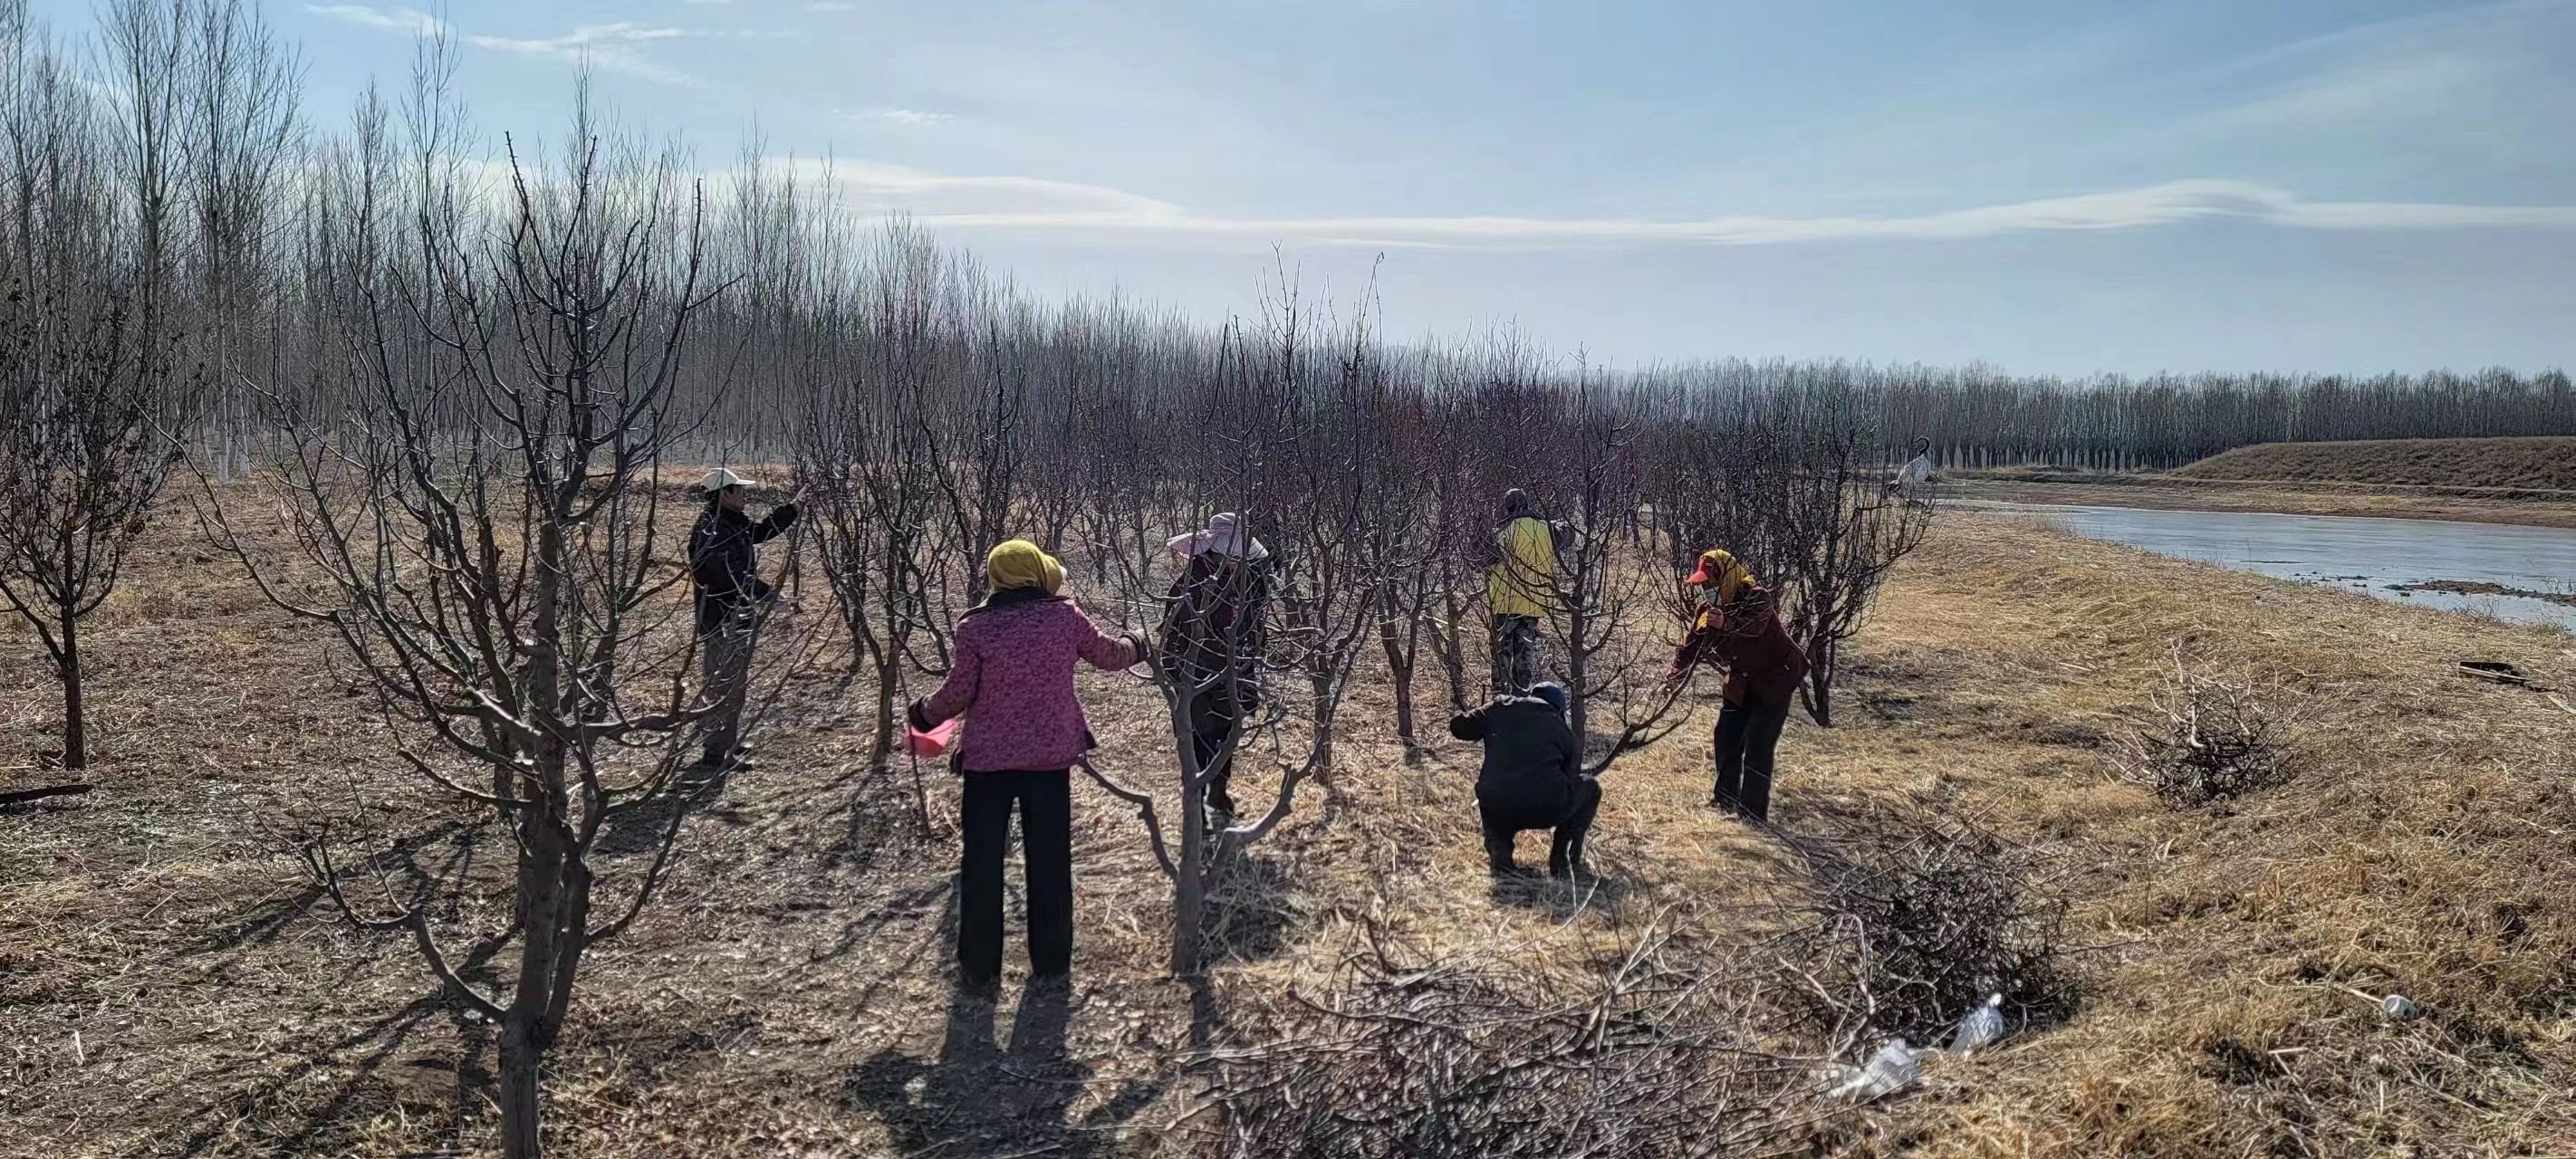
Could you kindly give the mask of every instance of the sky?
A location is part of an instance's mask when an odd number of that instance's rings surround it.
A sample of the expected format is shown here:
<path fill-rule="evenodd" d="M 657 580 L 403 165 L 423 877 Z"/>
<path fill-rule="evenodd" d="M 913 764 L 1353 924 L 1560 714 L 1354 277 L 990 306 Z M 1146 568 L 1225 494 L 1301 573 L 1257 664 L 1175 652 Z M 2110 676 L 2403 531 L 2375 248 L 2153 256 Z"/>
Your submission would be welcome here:
<path fill-rule="evenodd" d="M 1251 311 L 1283 276 L 1352 310 L 1373 283 L 1381 325 L 1398 338 L 1466 337 L 1505 325 L 1551 349 L 1612 367 L 1725 356 L 1992 365 L 2032 373 L 2576 368 L 2576 0 L 2437 5 L 2386 0 L 2048 0 L 1472 3 L 1465 0 L 634 0 L 611 2 L 457 0 L 443 7 L 266 0 L 268 20 L 302 50 L 308 115 L 334 125 L 371 79 L 398 90 L 423 29 L 442 28 L 462 46 L 461 86 L 486 134 L 559 132 L 581 68 L 626 125 L 676 139 L 711 173 L 758 154 L 822 163 L 851 204 L 911 214 L 1040 296 L 1116 293 L 1212 321 Z M 64 33 L 89 27 L 88 0 L 37 0 L 37 12 Z"/>

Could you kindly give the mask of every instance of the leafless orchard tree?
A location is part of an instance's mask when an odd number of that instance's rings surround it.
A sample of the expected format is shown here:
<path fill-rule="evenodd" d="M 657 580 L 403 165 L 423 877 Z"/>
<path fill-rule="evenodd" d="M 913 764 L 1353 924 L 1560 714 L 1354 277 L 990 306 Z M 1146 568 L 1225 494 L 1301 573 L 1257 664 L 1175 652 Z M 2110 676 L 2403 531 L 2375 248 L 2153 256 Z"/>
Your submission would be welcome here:
<path fill-rule="evenodd" d="M 466 807 L 496 814 L 512 831 L 519 964 L 505 992 L 492 996 L 454 972 L 431 927 L 431 900 L 386 883 L 385 917 L 348 898 L 326 833 L 307 849 L 313 871 L 362 925 L 407 930 L 443 987 L 499 1027 L 504 1152 L 516 1159 L 540 1154 L 540 1067 L 566 1025 L 585 952 L 631 928 L 663 880 L 685 810 L 673 806 L 687 733 L 713 709 L 691 680 L 698 643 L 677 569 L 689 511 L 667 511 L 657 472 L 697 419 L 675 396 L 683 376 L 709 372 L 690 357 L 694 323 L 716 291 L 702 280 L 701 205 L 673 159 L 601 139 L 581 116 L 555 167 L 522 164 L 515 152 L 495 210 L 425 159 L 407 174 L 381 131 L 364 126 L 329 180 L 331 264 L 318 275 L 339 336 L 317 371 L 355 380 L 353 393 L 264 388 L 274 432 L 259 478 L 270 488 L 301 565 L 287 570 L 232 519 L 221 488 L 208 476 L 202 508 L 213 530 L 282 609 L 331 628 L 383 712 L 397 760 Z M 614 826 L 654 830 L 650 863 L 613 878 L 599 843 Z"/>
<path fill-rule="evenodd" d="M 1126 606 L 1159 608 L 1166 597 L 1159 577 L 1165 537 L 1200 526 L 1217 511 L 1233 512 L 1270 549 L 1262 598 L 1271 601 L 1276 625 L 1258 656 L 1245 618 L 1209 649 L 1230 662 L 1154 665 L 1171 723 L 1181 808 L 1167 823 L 1151 796 L 1089 771 L 1106 789 L 1138 806 L 1161 868 L 1175 881 L 1172 969 L 1187 976 L 1204 969 L 1208 897 L 1244 851 L 1267 837 L 1291 814 L 1303 783 L 1332 777 L 1338 711 L 1362 656 L 1377 637 L 1387 542 L 1366 527 L 1389 448 L 1378 408 L 1392 399 L 1362 325 L 1338 333 L 1285 277 L 1260 325 L 1237 324 L 1215 352 L 1209 375 L 1184 399 L 1162 398 L 1178 440 L 1153 458 L 1172 472 L 1158 479 L 1104 456 L 1084 526 L 1099 537 L 1093 548 Z M 1212 826 L 1206 805 L 1210 785 L 1221 775 L 1239 784 L 1265 754 L 1279 780 L 1268 806 Z M 1260 684 L 1260 708 L 1239 714 L 1213 753 L 1202 753 L 1193 724 L 1199 700 L 1240 679 Z"/>
<path fill-rule="evenodd" d="M 1853 422 L 1858 411 L 1850 384 L 1833 376 L 1793 375 L 1765 390 L 1694 396 L 1650 395 L 1641 404 L 1662 413 L 1652 444 L 1649 491 L 1656 525 L 1670 532 L 1661 554 L 1672 578 L 1688 573 L 1696 552 L 1716 546 L 1732 552 L 1779 595 L 1784 623 L 1810 659 L 1810 676 L 1800 695 L 1812 719 L 1829 727 L 1840 645 L 1857 633 L 1887 575 L 1924 540 L 1933 508 L 1885 493 L 1878 439 Z M 1674 583 L 1677 615 L 1687 615 L 1687 597 Z"/>
<path fill-rule="evenodd" d="M 1858 632 L 1883 583 L 1898 562 L 1920 545 L 1930 523 L 1930 506 L 1887 493 L 1880 485 L 1885 475 L 1863 434 L 1828 418 L 1808 429 L 1796 469 L 1785 475 L 1790 490 L 1774 550 L 1788 580 L 1788 625 L 1808 656 L 1811 671 L 1801 696 L 1812 718 L 1822 727 L 1832 725 L 1832 694 L 1839 671 L 1839 647 Z"/>
<path fill-rule="evenodd" d="M 1588 771 L 1597 776 L 1621 755 L 1660 739 L 1675 727 L 1676 692 L 1662 688 L 1660 658 L 1651 654 L 1649 621 L 1661 619 L 1667 606 L 1665 574 L 1630 532 L 1645 495 L 1644 416 L 1605 397 L 1602 388 L 1580 377 L 1570 390 L 1554 442 L 1568 542 L 1560 552 L 1554 625 L 1565 650 L 1571 726 L 1586 746 Z M 1596 713 L 1606 707 L 1616 730 L 1599 746 L 1591 744 Z"/>
<path fill-rule="evenodd" d="M 0 595 L 40 639 L 62 689 L 65 716 L 61 764 L 72 771 L 88 766 L 81 621 L 113 593 L 185 448 L 179 438 L 199 414 L 206 376 L 186 355 L 185 338 L 166 299 L 152 292 L 154 272 L 117 178 L 115 122 L 88 89 L 26 26 L 23 4 L 0 6 L 0 83 L 10 180 L 0 191 L 0 427 Z"/>

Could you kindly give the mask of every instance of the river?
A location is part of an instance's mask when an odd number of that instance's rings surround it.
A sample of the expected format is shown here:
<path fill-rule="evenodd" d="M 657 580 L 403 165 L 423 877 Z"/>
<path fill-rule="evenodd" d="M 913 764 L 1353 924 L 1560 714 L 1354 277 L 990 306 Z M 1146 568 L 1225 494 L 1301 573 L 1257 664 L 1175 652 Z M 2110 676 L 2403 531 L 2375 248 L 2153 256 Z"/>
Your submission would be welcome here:
<path fill-rule="evenodd" d="M 1959 506 L 1983 512 L 2035 515 L 2083 536 L 2293 581 L 2330 586 L 2400 603 L 2490 614 L 2512 622 L 2576 629 L 2576 607 L 2530 596 L 2475 591 L 2484 586 L 2534 593 L 2576 593 L 2576 529 L 2407 519 L 1962 502 Z M 2472 592 L 2421 590 L 2423 584 L 2468 587 Z"/>

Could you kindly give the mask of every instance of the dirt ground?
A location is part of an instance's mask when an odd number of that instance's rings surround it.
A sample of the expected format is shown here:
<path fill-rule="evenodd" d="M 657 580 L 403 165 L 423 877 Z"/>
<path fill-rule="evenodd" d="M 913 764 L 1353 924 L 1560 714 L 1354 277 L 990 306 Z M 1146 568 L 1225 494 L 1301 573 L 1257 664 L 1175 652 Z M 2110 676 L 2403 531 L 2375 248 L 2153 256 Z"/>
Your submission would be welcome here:
<path fill-rule="evenodd" d="M 1791 725 L 1773 820 L 1792 835 L 1860 802 L 1908 802 L 1982 820 L 2053 869 L 2041 883 L 2071 905 L 2065 959 L 2081 981 L 2073 1014 L 1969 1060 L 1939 1060 L 1917 1091 L 1861 1113 L 1836 1145 L 1842 1154 L 1955 1156 L 2576 1155 L 2576 822 L 2564 713 L 2542 692 L 2458 675 L 2459 659 L 2506 660 L 2551 689 L 2576 680 L 2570 637 L 2167 561 L 2007 519 L 1951 513 L 1897 576 L 1855 650 L 1838 728 Z M 930 768 L 931 831 L 914 819 L 910 768 L 866 772 L 863 707 L 828 673 L 807 674 L 760 733 L 762 759 L 687 820 L 672 885 L 629 936 L 594 952 L 549 1086 L 556 1151 L 579 1156 L 1184 1154 L 1212 1150 L 1188 1059 L 1341 959 L 1364 921 L 1430 946 L 1535 953 L 1566 939 L 1612 939 L 1674 901 L 1762 892 L 1799 871 L 1777 838 L 1707 810 L 1706 718 L 1612 770 L 1591 853 L 1603 883 L 1559 896 L 1498 895 L 1483 873 L 1472 805 L 1473 751 L 1446 740 L 1408 766 L 1374 686 L 1351 712 L 1336 802 L 1314 793 L 1229 892 L 1226 960 L 1196 985 L 1161 970 L 1169 896 L 1130 812 L 1093 786 L 1076 785 L 1077 962 L 1069 994 L 1024 988 L 1018 946 L 998 1003 L 959 995 L 949 983 L 955 787 Z M 489 1033 L 437 993 L 408 942 L 337 923 L 289 850 L 319 820 L 462 892 L 437 927 L 470 979 L 506 969 L 506 845 L 441 811 L 388 765 L 374 726 L 315 632 L 272 613 L 229 567 L 173 527 L 95 626 L 99 793 L 0 813 L 0 1154 L 33 1156 L 474 1155 L 492 1148 Z M 2101 749 L 2171 670 L 2176 642 L 2210 669 L 2277 684 L 2300 722 L 2290 783 L 2226 805 L 2179 811 L 2108 775 Z M 56 734 L 54 693 L 32 640 L 13 634 L 0 655 L 8 714 L 0 787 L 33 783 Z M 1084 677 L 1107 769 L 1136 784 L 1167 770 L 1151 691 L 1121 675 Z M 2386 992 L 2421 1003 L 2422 1018 L 2382 1019 Z M 606 872 L 631 873 L 649 844 L 640 833 Z"/>

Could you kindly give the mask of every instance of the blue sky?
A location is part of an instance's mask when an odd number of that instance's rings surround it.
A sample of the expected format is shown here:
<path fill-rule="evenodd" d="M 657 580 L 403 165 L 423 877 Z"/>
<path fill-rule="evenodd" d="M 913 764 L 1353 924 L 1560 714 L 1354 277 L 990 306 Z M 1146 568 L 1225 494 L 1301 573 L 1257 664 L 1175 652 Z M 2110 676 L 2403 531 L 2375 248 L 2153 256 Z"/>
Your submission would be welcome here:
<path fill-rule="evenodd" d="M 2576 366 L 2576 0 L 2450 5 L 2353 0 L 2156 2 L 1468 3 L 1461 0 L 1133 0 L 1129 3 L 824 0 L 455 3 L 431 11 L 384 2 L 269 2 L 270 20 L 305 51 L 308 110 L 332 123 L 371 76 L 399 85 L 418 29 L 438 20 L 464 43 L 463 83 L 483 131 L 553 132 L 584 61 L 626 122 L 680 138 L 710 172 L 734 164 L 755 125 L 770 156 L 822 159 L 852 203 L 913 212 L 1040 294 L 1119 292 L 1212 319 L 1254 308 L 1275 256 L 1346 300 L 1377 270 L 1386 325 L 1399 335 L 1463 335 L 1495 323 L 1610 364 L 1731 355 L 1995 364 L 2035 372 L 2282 369 L 2323 371 Z M 86 28 L 85 4 L 39 0 L 58 30 Z"/>

